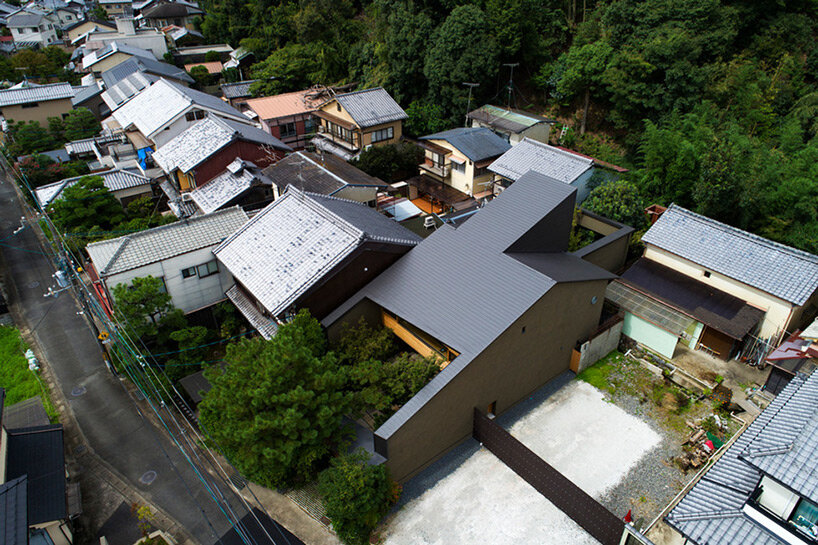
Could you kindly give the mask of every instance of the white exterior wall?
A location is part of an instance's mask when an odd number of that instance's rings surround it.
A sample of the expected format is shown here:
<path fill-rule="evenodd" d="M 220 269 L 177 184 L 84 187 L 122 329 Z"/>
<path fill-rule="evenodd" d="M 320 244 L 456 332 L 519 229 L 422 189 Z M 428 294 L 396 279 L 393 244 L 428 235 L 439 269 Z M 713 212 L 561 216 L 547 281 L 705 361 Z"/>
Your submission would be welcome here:
<path fill-rule="evenodd" d="M 162 33 L 157 34 L 153 32 L 144 34 L 126 35 L 115 32 L 96 33 L 88 37 L 86 45 L 89 50 L 96 50 L 101 49 L 110 43 L 115 41 L 119 43 L 128 45 L 148 50 L 152 52 L 157 59 L 163 59 L 164 54 L 168 52 L 167 42 L 165 37 Z"/>
<path fill-rule="evenodd" d="M 105 278 L 105 282 L 109 292 L 113 297 L 113 287 L 121 283 L 130 284 L 133 278 L 151 276 L 164 278 L 168 292 L 171 296 L 174 306 L 186 313 L 206 307 L 225 299 L 224 293 L 232 284 L 232 277 L 224 266 L 219 265 L 219 273 L 199 279 L 198 275 L 187 278 L 182 278 L 182 270 L 190 267 L 194 267 L 216 259 L 212 251 L 218 245 L 214 245 L 209 247 L 191 252 L 129 271 L 113 275 Z"/>
<path fill-rule="evenodd" d="M 800 497 L 792 492 L 788 489 L 765 476 L 761 480 L 761 484 L 763 491 L 758 500 L 759 504 L 763 506 L 784 520 L 788 520 Z"/>
<path fill-rule="evenodd" d="M 37 31 L 33 32 L 30 30 L 35 27 L 19 27 L 11 28 L 12 37 L 15 43 L 24 42 L 39 42 L 43 48 L 57 43 L 57 37 L 53 22 L 43 21 Z M 48 29 L 48 25 L 52 25 L 52 29 Z"/>
<path fill-rule="evenodd" d="M 790 303 L 733 279 L 712 271 L 709 278 L 704 276 L 705 268 L 697 264 L 646 243 L 645 257 L 664 265 L 708 285 L 725 292 L 745 301 L 751 305 L 766 311 L 763 319 L 759 337 L 765 338 L 777 335 L 787 329 L 792 319 L 793 307 Z"/>

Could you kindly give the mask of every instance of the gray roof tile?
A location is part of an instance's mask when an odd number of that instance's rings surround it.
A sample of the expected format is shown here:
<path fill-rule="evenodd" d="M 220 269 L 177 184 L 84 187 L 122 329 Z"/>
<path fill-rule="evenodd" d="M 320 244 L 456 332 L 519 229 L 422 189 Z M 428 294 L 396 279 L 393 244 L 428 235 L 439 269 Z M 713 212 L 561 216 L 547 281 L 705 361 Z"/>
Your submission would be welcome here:
<path fill-rule="evenodd" d="M 719 273 L 796 305 L 803 305 L 818 288 L 818 256 L 780 244 L 692 212 L 673 204 L 642 237 L 642 241 L 684 258 L 710 270 Z"/>
<path fill-rule="evenodd" d="M 421 137 L 420 140 L 445 140 L 472 161 L 477 162 L 500 156 L 511 148 L 510 144 L 489 129 L 480 127 L 474 128 L 457 128 Z"/>
<path fill-rule="evenodd" d="M 0 90 L 0 107 L 43 101 L 74 98 L 75 92 L 74 88 L 68 83 L 55 83 L 53 84 L 39 85 L 29 84 L 25 86 Z"/>
<path fill-rule="evenodd" d="M 246 163 L 237 157 L 229 166 L 227 170 L 212 179 L 202 186 L 198 187 L 190 192 L 190 196 L 199 208 L 206 214 L 214 212 L 252 187 L 254 183 L 259 179 L 258 172 L 251 163 Z"/>
<path fill-rule="evenodd" d="M 229 83 L 225 83 L 220 86 L 224 97 L 229 99 L 238 98 L 250 97 L 250 86 L 259 80 L 246 80 L 244 81 Z"/>
<path fill-rule="evenodd" d="M 152 58 L 143 58 L 133 57 L 103 72 L 100 76 L 108 89 L 114 86 L 131 74 L 138 72 L 142 72 L 154 75 L 160 77 L 165 77 L 189 83 L 193 83 L 193 78 L 183 69 L 167 63 L 156 60 Z"/>
<path fill-rule="evenodd" d="M 337 95 L 334 97 L 352 118 L 359 127 L 363 128 L 408 118 L 407 114 L 383 88 L 379 87 Z"/>
<path fill-rule="evenodd" d="M 114 239 L 92 243 L 87 246 L 87 250 L 100 276 L 108 276 L 137 268 L 196 250 L 217 245 L 244 225 L 248 217 L 240 207 L 233 207 L 221 211 L 176 222 Z"/>
<path fill-rule="evenodd" d="M 102 177 L 104 186 L 113 192 L 114 191 L 129 189 L 150 184 L 150 179 L 142 175 L 130 171 L 118 169 L 108 171 L 90 174 L 66 179 L 40 187 L 35 190 L 35 194 L 42 207 L 47 206 L 60 196 L 65 189 L 75 184 L 84 177 L 91 176 L 98 176 Z"/>
<path fill-rule="evenodd" d="M 509 180 L 515 181 L 530 170 L 567 184 L 570 184 L 587 171 L 593 168 L 593 160 L 579 156 L 557 148 L 525 137 L 521 142 L 512 147 L 487 168 L 492 171 Z"/>

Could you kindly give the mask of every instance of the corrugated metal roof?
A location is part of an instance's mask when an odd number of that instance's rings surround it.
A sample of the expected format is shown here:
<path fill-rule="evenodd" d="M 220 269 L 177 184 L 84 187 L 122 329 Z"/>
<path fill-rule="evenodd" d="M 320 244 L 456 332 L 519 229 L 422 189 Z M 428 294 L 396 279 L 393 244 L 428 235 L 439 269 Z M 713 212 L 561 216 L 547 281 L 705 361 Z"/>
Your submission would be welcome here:
<path fill-rule="evenodd" d="M 107 106 L 113 111 L 159 79 L 156 76 L 139 71 L 126 76 L 114 85 L 107 85 L 107 90 L 102 93 L 102 97 Z"/>
<path fill-rule="evenodd" d="M 173 65 L 153 59 L 133 57 L 104 72 L 100 76 L 105 84 L 106 88 L 111 88 L 131 74 L 138 72 L 144 72 L 158 76 L 171 78 L 189 83 L 193 83 L 193 78 L 182 69 Z"/>
<path fill-rule="evenodd" d="M 269 340 L 275 335 L 278 329 L 278 324 L 275 319 L 263 315 L 256 306 L 241 290 L 237 284 L 227 290 L 226 295 L 248 321 L 264 339 Z"/>
<path fill-rule="evenodd" d="M 249 99 L 246 104 L 259 116 L 259 119 L 266 120 L 297 115 L 313 111 L 317 108 L 319 101 L 307 97 L 314 91 L 308 90 L 299 91 L 271 96 Z"/>
<path fill-rule="evenodd" d="M 305 193 L 291 187 L 283 196 L 269 205 L 213 252 L 233 275 L 272 316 L 280 316 L 305 292 L 341 261 L 369 239 L 399 245 L 415 245 L 421 238 L 361 203 Z"/>
<path fill-rule="evenodd" d="M 593 161 L 525 137 L 521 142 L 512 147 L 488 167 L 491 171 L 514 182 L 530 170 L 562 182 L 566 184 L 570 184 L 593 167 Z"/>
<path fill-rule="evenodd" d="M 282 191 L 291 185 L 303 191 L 325 195 L 332 195 L 348 185 L 361 186 L 386 187 L 385 183 L 378 179 L 367 174 L 348 163 L 330 154 L 319 156 L 314 153 L 299 151 L 288 156 L 263 170 L 264 175 L 269 177 Z"/>
<path fill-rule="evenodd" d="M 214 212 L 252 187 L 254 182 L 258 179 L 254 169 L 250 166 L 244 165 L 238 173 L 231 172 L 230 167 L 244 163 L 241 159 L 236 158 L 226 170 L 203 185 L 190 192 L 190 196 L 199 208 L 206 214 Z"/>
<path fill-rule="evenodd" d="M 491 105 L 485 105 L 467 114 L 469 118 L 482 122 L 502 130 L 507 130 L 517 134 L 535 125 L 543 123 L 554 123 L 554 121 L 536 115 Z"/>
<path fill-rule="evenodd" d="M 5 545 L 28 545 L 28 535 L 27 480 L 25 475 L 0 484 L 0 540 Z"/>
<path fill-rule="evenodd" d="M 40 187 L 35 190 L 35 194 L 42 207 L 47 206 L 60 196 L 65 189 L 75 184 L 84 177 L 91 176 L 99 176 L 103 178 L 103 183 L 111 192 L 128 189 L 150 184 L 150 179 L 142 175 L 130 171 L 118 169 L 90 174 L 66 179 Z"/>
<path fill-rule="evenodd" d="M 225 210 L 172 223 L 114 239 L 92 243 L 87 246 L 87 250 L 100 276 L 108 276 L 137 268 L 196 250 L 216 245 L 240 228 L 247 220 L 247 214 L 239 207 L 233 207 Z"/>
<path fill-rule="evenodd" d="M 189 63 L 184 65 L 186 71 L 190 72 L 194 67 L 201 66 L 205 68 L 209 74 L 220 74 L 224 67 L 221 61 L 212 61 L 208 62 Z"/>
<path fill-rule="evenodd" d="M 41 396 L 36 396 L 9 406 L 5 407 L 2 424 L 5 429 L 9 430 L 48 425 L 50 421 L 42 400 Z"/>
<path fill-rule="evenodd" d="M 28 84 L 27 86 L 0 90 L 0 107 L 44 101 L 64 99 L 69 99 L 73 97 L 75 93 L 74 88 L 68 83 L 61 82 L 52 84 L 40 85 L 36 85 Z"/>
<path fill-rule="evenodd" d="M 27 475 L 28 524 L 33 525 L 67 518 L 65 466 L 63 450 L 63 433 L 62 424 L 51 425 L 8 430 L 8 441 L 6 478 L 10 480 Z"/>
<path fill-rule="evenodd" d="M 335 99 L 353 119 L 358 126 L 363 128 L 408 118 L 405 112 L 389 94 L 382 87 L 375 88 L 336 95 Z"/>
<path fill-rule="evenodd" d="M 772 447 L 776 448 L 789 447 L 795 455 L 790 461 L 795 463 L 794 467 L 776 467 L 775 462 L 782 459 L 773 459 L 769 470 L 808 487 L 812 495 L 805 496 L 816 503 L 815 485 L 818 481 L 818 437 L 816 433 L 816 411 L 818 407 L 818 373 L 813 373 L 809 378 L 798 374 L 688 493 L 682 499 L 666 518 L 669 524 L 696 543 L 717 543 L 725 545 L 741 545 L 749 543 L 765 545 L 782 545 L 786 543 L 747 517 L 741 510 L 756 487 L 762 473 L 741 458 L 746 457 L 756 465 L 764 456 L 751 456 L 752 451 L 759 453 Z M 799 469 L 807 474 L 802 476 L 794 475 Z"/>
<path fill-rule="evenodd" d="M 695 213 L 673 204 L 642 237 L 643 242 L 657 247 L 686 259 L 714 272 L 719 273 L 796 305 L 803 305 L 818 288 L 818 256 L 780 244 Z"/>
<path fill-rule="evenodd" d="M 289 147 L 265 131 L 249 125 L 219 118 L 214 116 L 210 116 L 192 125 L 161 147 L 152 154 L 153 160 L 162 168 L 169 173 L 176 169 L 186 173 L 208 159 L 216 152 L 238 139 L 281 150 L 290 151 Z"/>
<path fill-rule="evenodd" d="M 511 148 L 510 144 L 489 129 L 480 127 L 473 128 L 457 128 L 421 137 L 420 140 L 443 140 L 447 142 L 472 161 L 477 162 L 500 156 Z"/>
<path fill-rule="evenodd" d="M 224 97 L 228 99 L 250 97 L 250 86 L 260 80 L 247 80 L 233 83 L 225 83 L 220 86 Z"/>

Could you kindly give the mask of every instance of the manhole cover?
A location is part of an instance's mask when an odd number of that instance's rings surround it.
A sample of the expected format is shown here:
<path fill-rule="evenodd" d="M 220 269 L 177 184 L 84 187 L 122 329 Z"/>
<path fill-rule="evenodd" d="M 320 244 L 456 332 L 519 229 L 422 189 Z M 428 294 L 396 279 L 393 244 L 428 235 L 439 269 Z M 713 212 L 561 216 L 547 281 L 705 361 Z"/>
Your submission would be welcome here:
<path fill-rule="evenodd" d="M 37 287 L 40 285 L 38 281 L 32 281 L 34 282 L 30 282 L 27 286 L 32 289 Z"/>
<path fill-rule="evenodd" d="M 71 391 L 71 395 L 75 397 L 81 396 L 85 394 L 87 389 L 83 386 L 78 386 L 80 387 L 76 387 Z"/>
<path fill-rule="evenodd" d="M 86 445 L 82 444 L 79 445 L 74 448 L 74 453 L 78 455 L 84 453 L 86 450 Z"/>
<path fill-rule="evenodd" d="M 156 479 L 157 475 L 156 471 L 150 470 L 142 475 L 139 480 L 142 484 L 149 485 Z"/>

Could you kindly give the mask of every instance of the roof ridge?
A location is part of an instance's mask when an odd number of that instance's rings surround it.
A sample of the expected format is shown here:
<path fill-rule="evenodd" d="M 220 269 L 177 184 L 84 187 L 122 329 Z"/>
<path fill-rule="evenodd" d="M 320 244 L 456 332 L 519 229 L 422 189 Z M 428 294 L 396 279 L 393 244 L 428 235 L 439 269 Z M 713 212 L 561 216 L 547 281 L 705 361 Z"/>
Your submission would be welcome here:
<path fill-rule="evenodd" d="M 121 244 L 117 248 L 114 253 L 105 265 L 99 270 L 100 275 L 105 274 L 107 270 L 109 270 L 115 262 L 121 255 L 125 247 L 129 245 L 131 239 L 129 235 L 115 239 L 110 239 L 116 241 L 121 239 Z"/>
<path fill-rule="evenodd" d="M 290 192 L 291 187 L 294 191 L 296 196 L 317 213 L 337 222 L 343 228 L 349 232 L 349 234 L 355 237 L 360 241 L 367 237 L 367 233 L 324 206 L 312 196 L 294 186 L 288 185 L 285 195 Z"/>
<path fill-rule="evenodd" d="M 348 182 L 336 174 L 327 169 L 324 165 L 316 162 L 305 154 L 300 151 L 293 155 L 299 155 L 331 176 L 345 185 L 350 185 Z"/>
<path fill-rule="evenodd" d="M 338 94 L 331 98 L 335 98 L 344 97 L 356 94 L 360 94 L 373 91 L 379 90 L 383 90 L 385 89 L 381 86 L 365 89 L 347 92 L 346 93 Z"/>
<path fill-rule="evenodd" d="M 753 242 L 786 252 L 794 257 L 814 263 L 818 263 L 818 256 L 810 253 L 766 238 L 761 236 L 692 211 L 672 202 L 667 211 L 675 210 L 690 217 L 694 220 L 708 224 L 722 231 L 743 237 Z"/>

